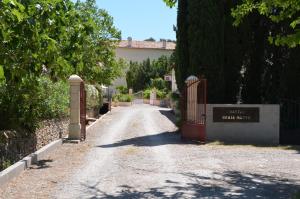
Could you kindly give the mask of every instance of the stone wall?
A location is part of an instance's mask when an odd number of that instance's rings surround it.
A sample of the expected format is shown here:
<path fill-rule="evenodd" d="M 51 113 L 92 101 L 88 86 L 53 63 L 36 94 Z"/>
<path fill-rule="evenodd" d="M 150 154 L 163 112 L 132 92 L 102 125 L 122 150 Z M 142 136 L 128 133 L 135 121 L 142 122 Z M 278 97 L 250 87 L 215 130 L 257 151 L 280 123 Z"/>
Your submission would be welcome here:
<path fill-rule="evenodd" d="M 36 148 L 39 149 L 44 146 L 62 137 L 62 138 L 67 136 L 68 135 L 68 131 L 69 119 L 67 118 L 63 119 L 58 119 L 44 120 L 41 124 L 40 128 L 35 132 L 37 143 Z"/>
<path fill-rule="evenodd" d="M 62 137 L 66 137 L 68 134 L 69 119 L 65 118 L 66 119 L 57 119 L 45 120 L 40 124 L 40 128 L 37 129 L 36 132 L 29 137 L 24 138 L 24 137 L 20 137 L 19 133 L 15 131 L 5 130 L 7 131 L 0 131 L 0 171 L 6 168 L 12 164 L 18 161 L 22 158 L 31 153 L 32 153 L 46 145 Z M 24 131 L 22 135 L 24 136 Z"/>

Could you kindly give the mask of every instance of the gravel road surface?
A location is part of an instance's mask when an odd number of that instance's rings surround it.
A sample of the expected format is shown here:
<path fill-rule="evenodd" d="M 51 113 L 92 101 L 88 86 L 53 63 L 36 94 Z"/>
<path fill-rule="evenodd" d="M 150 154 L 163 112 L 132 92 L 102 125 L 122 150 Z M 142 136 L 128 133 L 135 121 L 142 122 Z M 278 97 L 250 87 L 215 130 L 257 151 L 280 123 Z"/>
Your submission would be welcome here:
<path fill-rule="evenodd" d="M 300 158 L 299 151 L 270 148 L 261 148 L 249 146 L 238 146 L 200 145 L 193 143 L 183 143 L 176 131 L 177 129 L 170 119 L 172 116 L 169 110 L 145 105 L 136 105 L 129 108 L 120 108 L 112 115 L 104 120 L 101 128 L 97 129 L 98 133 L 93 139 L 94 143 L 81 168 L 67 180 L 59 185 L 55 193 L 54 198 L 274 198 L 289 198 L 294 191 L 300 188 Z"/>
<path fill-rule="evenodd" d="M 171 110 L 147 105 L 135 105 L 131 107 L 116 108 L 99 122 L 94 125 L 88 135 L 88 139 L 84 144 L 76 145 L 64 145 L 50 156 L 45 168 L 28 170 L 0 192 L 0 198 L 50 198 L 64 199 L 121 198 L 214 198 L 231 198 L 235 199 L 242 198 L 254 198 L 289 199 L 294 192 L 300 189 L 300 151 L 295 148 L 285 149 L 274 147 L 264 147 L 211 144 L 201 145 L 190 142 L 182 142 L 173 121 Z"/>

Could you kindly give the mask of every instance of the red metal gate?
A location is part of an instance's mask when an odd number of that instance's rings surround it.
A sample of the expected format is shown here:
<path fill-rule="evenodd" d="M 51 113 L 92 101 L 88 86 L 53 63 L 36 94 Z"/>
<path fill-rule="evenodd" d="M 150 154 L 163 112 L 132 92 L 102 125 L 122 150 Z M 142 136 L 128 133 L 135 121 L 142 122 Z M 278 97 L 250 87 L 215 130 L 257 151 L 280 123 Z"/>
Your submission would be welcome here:
<path fill-rule="evenodd" d="M 81 140 L 85 140 L 86 138 L 86 94 L 84 82 L 81 82 L 80 87 L 80 116 L 81 132 Z"/>
<path fill-rule="evenodd" d="M 207 80 L 205 79 L 199 79 L 195 77 L 194 79 L 187 80 L 181 96 L 181 102 L 182 124 L 181 128 L 182 134 L 182 138 L 204 142 L 206 141 L 206 106 L 207 102 L 206 98 Z"/>

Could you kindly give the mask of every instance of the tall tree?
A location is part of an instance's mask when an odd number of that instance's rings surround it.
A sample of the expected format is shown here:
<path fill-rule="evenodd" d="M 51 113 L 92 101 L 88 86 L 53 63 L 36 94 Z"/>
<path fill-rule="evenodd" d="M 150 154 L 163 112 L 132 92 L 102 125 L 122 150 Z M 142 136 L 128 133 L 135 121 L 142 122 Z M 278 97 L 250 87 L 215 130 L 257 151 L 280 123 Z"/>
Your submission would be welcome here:
<path fill-rule="evenodd" d="M 223 71 L 224 63 L 224 34 L 223 11 L 223 5 L 221 1 L 217 0 L 188 0 L 188 30 L 189 64 L 188 71 L 189 75 L 204 75 L 204 77 L 208 79 L 208 99 L 209 103 L 221 103 L 224 96 L 224 69 Z"/>
<path fill-rule="evenodd" d="M 245 25 L 241 25 L 240 27 L 236 27 L 232 26 L 233 20 L 234 20 L 231 14 L 231 9 L 237 4 L 232 1 L 225 1 L 224 4 L 224 82 L 225 80 L 224 87 L 224 98 L 223 103 L 231 104 L 232 103 L 236 103 L 238 98 L 239 93 L 242 79 L 241 74 L 242 67 L 245 56 L 244 50 L 246 47 L 248 40 L 246 37 Z"/>
<path fill-rule="evenodd" d="M 246 17 L 252 13 L 257 12 L 262 15 L 266 17 L 273 22 L 278 23 L 284 21 L 288 21 L 290 28 L 294 30 L 286 34 L 278 34 L 272 37 L 269 37 L 269 41 L 278 45 L 286 45 L 290 47 L 295 47 L 300 44 L 300 28 L 299 30 L 300 22 L 300 0 L 271 0 L 273 1 L 267 0 L 242 0 L 242 3 L 237 6 L 232 13 L 235 18 L 235 24 L 237 25 L 241 23 Z"/>
<path fill-rule="evenodd" d="M 188 1 L 184 0 L 179 0 L 178 5 L 177 26 L 177 41 L 175 53 L 176 64 L 175 65 L 176 79 L 178 86 L 178 87 L 180 91 L 183 87 L 185 83 L 185 79 L 189 76 L 188 70 L 190 66 L 189 61 L 189 51 L 188 30 L 189 25 L 188 20 Z"/>
<path fill-rule="evenodd" d="M 121 71 L 115 58 L 114 51 L 116 43 L 120 38 L 120 33 L 113 25 L 113 21 L 106 11 L 97 8 L 95 0 L 88 0 L 83 3 L 78 2 L 75 4 L 69 0 L 34 0 L 28 1 L 6 0 L 0 2 L 0 28 L 1 26 L 0 36 L 0 115 L 2 124 L 18 124 L 32 131 L 36 126 L 36 120 L 41 119 L 41 110 L 39 110 L 40 97 L 38 95 L 40 89 L 41 81 L 40 77 L 46 74 L 54 81 L 62 80 L 66 81 L 70 74 L 76 73 L 80 75 L 88 82 L 109 84 L 118 74 Z M 10 117 L 1 118 L 5 115 Z"/>

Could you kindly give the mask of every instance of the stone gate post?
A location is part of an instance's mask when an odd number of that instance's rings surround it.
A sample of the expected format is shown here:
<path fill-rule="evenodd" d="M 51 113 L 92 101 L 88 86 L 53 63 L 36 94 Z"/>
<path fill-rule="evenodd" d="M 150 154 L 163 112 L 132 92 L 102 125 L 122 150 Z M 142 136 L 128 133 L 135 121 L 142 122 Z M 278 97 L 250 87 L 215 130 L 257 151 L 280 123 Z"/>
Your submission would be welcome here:
<path fill-rule="evenodd" d="M 156 91 L 154 90 L 153 89 L 150 93 L 150 105 L 155 105 L 156 99 Z"/>
<path fill-rule="evenodd" d="M 83 81 L 80 77 L 76 75 L 72 75 L 69 79 L 70 89 L 70 115 L 69 134 L 69 139 L 74 140 L 80 140 L 81 138 L 81 134 L 80 115 L 80 85 Z"/>

